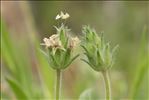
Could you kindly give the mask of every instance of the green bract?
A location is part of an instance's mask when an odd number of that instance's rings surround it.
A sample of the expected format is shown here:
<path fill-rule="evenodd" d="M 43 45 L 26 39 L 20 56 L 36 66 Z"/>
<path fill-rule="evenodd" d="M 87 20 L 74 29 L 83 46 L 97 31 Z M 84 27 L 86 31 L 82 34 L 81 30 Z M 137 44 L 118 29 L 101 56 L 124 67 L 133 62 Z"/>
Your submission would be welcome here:
<path fill-rule="evenodd" d="M 103 71 L 107 70 L 112 67 L 112 66 L 114 62 L 114 53 L 116 49 L 119 46 L 115 46 L 111 51 L 110 45 L 109 43 L 105 43 L 103 36 L 99 37 L 95 30 L 92 29 L 88 26 L 84 26 L 83 29 L 84 38 L 83 39 L 82 45 L 81 45 L 82 47 L 85 51 L 84 55 L 85 54 L 87 56 L 88 60 L 82 59 L 82 60 L 91 66 L 94 70 L 99 71 Z"/>
<path fill-rule="evenodd" d="M 73 61 L 79 56 L 79 54 L 75 56 L 72 55 L 73 50 L 77 43 L 79 43 L 79 39 L 77 37 L 73 38 L 69 35 L 69 29 L 62 24 L 63 25 L 59 28 L 55 27 L 57 31 L 57 33 L 48 38 L 44 38 L 44 41 L 45 43 L 41 45 L 45 45 L 48 51 L 47 55 L 50 66 L 54 69 L 64 69 L 68 67 L 72 62 Z"/>

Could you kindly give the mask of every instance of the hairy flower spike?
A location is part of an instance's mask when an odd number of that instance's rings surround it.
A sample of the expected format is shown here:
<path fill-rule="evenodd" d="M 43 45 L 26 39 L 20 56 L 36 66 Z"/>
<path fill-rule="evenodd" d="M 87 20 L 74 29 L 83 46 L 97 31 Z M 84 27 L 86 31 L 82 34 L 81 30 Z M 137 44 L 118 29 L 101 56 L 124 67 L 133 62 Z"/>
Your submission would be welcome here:
<path fill-rule="evenodd" d="M 62 22 L 60 27 L 58 27 L 54 26 L 56 30 L 56 34 L 54 34 L 48 38 L 45 38 L 43 39 L 44 43 L 40 44 L 45 46 L 47 50 L 47 52 L 45 52 L 41 50 L 41 51 L 46 57 L 49 63 L 51 68 L 52 68 L 57 71 L 56 72 L 57 74 L 56 73 L 57 78 L 55 92 L 55 98 L 56 100 L 60 100 L 59 97 L 60 99 L 60 94 L 61 78 L 61 70 L 63 70 L 67 68 L 79 55 L 80 54 L 78 54 L 74 56 L 73 55 L 73 50 L 77 45 L 80 41 L 77 37 L 71 37 L 69 33 L 70 33 L 70 31 Z M 57 20 L 60 19 L 64 19 L 64 20 L 70 17 L 68 13 L 66 13 L 64 14 L 61 10 L 60 14 L 57 15 L 55 19 Z"/>
<path fill-rule="evenodd" d="M 83 42 L 85 43 L 83 44 L 82 45 L 82 46 L 85 51 L 85 55 L 87 56 L 88 60 L 87 62 L 84 58 L 83 61 L 84 61 L 90 65 L 94 70 L 98 71 L 102 71 L 107 70 L 111 68 L 114 62 L 114 55 L 115 50 L 117 47 L 117 46 L 113 48 L 115 49 L 111 50 L 110 45 L 109 43 L 105 43 L 104 39 L 103 38 L 103 37 L 98 36 L 98 35 L 95 30 L 91 29 L 89 26 L 85 26 L 84 28 L 83 26 L 83 32 L 85 36 Z M 114 52 L 112 52 L 113 50 Z"/>
<path fill-rule="evenodd" d="M 84 48 L 85 53 L 84 53 L 88 59 L 89 60 L 81 59 L 85 62 L 96 71 L 100 72 L 102 73 L 105 85 L 106 95 L 106 100 L 112 100 L 110 99 L 111 97 L 110 81 L 109 79 L 108 70 L 112 67 L 114 60 L 113 61 L 114 57 L 114 53 L 117 47 L 116 45 L 113 50 L 111 50 L 110 44 L 105 42 L 102 34 L 101 38 L 100 35 L 99 37 L 95 30 L 91 29 L 89 26 L 85 26 L 84 28 L 83 26 L 83 32 L 85 36 L 84 39 L 82 46 L 83 50 Z"/>
<path fill-rule="evenodd" d="M 62 23 L 60 27 L 56 27 L 55 25 L 56 30 L 56 34 L 54 34 L 48 38 L 44 38 L 43 41 L 45 42 L 41 44 L 44 45 L 45 45 L 48 50 L 48 53 L 49 57 L 48 57 L 50 64 L 53 69 L 64 69 L 68 67 L 72 62 L 72 61 L 76 59 L 79 55 L 77 55 L 73 57 L 72 52 L 73 54 L 73 49 L 75 49 L 75 48 L 80 41 L 78 37 L 71 37 L 70 32 L 70 31 L 65 25 L 64 27 L 64 23 L 63 25 Z M 58 19 L 60 15 L 61 17 L 64 18 L 68 17 L 67 12 L 65 15 L 62 11 L 61 14 L 59 15 L 57 15 L 57 19 Z"/>

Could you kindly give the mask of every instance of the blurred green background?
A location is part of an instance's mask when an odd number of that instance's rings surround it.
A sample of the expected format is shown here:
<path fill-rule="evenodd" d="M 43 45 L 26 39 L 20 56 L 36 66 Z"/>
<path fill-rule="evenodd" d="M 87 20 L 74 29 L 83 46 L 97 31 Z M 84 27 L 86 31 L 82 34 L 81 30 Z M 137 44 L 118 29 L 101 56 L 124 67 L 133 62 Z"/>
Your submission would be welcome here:
<path fill-rule="evenodd" d="M 43 48 L 39 45 L 44 37 L 48 37 L 56 32 L 53 26 L 58 24 L 54 17 L 61 11 L 67 12 L 71 15 L 67 22 L 68 27 L 72 30 L 72 34 L 76 35 L 79 37 L 83 36 L 81 30 L 83 25 L 89 25 L 94 28 L 95 28 L 98 33 L 104 31 L 104 35 L 106 40 L 111 42 L 112 46 L 119 44 L 119 48 L 117 52 L 115 64 L 114 65 L 110 72 L 111 87 L 112 91 L 112 96 L 113 100 L 127 99 L 128 100 L 145 100 L 149 99 L 148 93 L 149 88 L 148 84 L 149 78 L 148 79 L 149 68 L 149 55 L 148 51 L 149 49 L 148 44 L 149 30 L 148 32 L 149 24 L 149 1 L 80 1 L 1 1 L 1 12 L 1 96 L 2 100 L 13 100 L 17 99 L 20 100 L 23 98 L 26 100 L 49 100 L 53 99 L 54 95 L 55 79 L 55 72 L 50 66 L 44 56 L 38 49 Z M 84 55 L 81 55 L 78 59 L 73 62 L 70 67 L 63 71 L 63 75 L 61 91 L 61 96 L 62 100 L 95 100 L 104 99 L 104 88 L 102 76 L 101 74 L 94 71 L 86 64 L 79 59 Z M 83 49 L 78 48 L 75 53 L 83 53 Z"/>

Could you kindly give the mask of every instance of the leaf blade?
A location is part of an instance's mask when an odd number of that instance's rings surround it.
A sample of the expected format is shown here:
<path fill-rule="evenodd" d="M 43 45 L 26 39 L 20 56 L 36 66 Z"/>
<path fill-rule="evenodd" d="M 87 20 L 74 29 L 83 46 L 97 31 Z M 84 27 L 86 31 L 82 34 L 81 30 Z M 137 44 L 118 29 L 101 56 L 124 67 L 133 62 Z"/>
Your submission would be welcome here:
<path fill-rule="evenodd" d="M 18 85 L 20 84 L 18 84 L 13 80 L 9 78 L 6 78 L 7 81 L 9 85 L 15 94 L 18 99 L 22 99 L 27 100 L 28 98 L 27 94 L 25 93 L 23 89 Z"/>

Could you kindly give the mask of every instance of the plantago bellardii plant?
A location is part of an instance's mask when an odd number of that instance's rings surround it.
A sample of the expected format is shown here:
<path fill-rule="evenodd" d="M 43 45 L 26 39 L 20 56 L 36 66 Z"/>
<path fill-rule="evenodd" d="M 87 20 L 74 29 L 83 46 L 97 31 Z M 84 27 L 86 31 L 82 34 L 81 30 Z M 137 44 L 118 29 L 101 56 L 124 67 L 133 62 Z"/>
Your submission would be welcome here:
<path fill-rule="evenodd" d="M 105 42 L 102 34 L 101 38 L 100 35 L 99 37 L 95 30 L 92 29 L 88 26 L 84 26 L 83 29 L 84 36 L 82 45 L 81 45 L 85 52 L 84 54 L 87 56 L 88 60 L 82 59 L 82 60 L 91 66 L 94 70 L 102 73 L 104 80 L 106 91 L 106 100 L 110 100 L 111 97 L 110 82 L 108 74 L 108 72 L 112 66 L 114 62 L 114 58 L 113 58 L 115 50 L 116 50 L 117 46 L 115 46 L 111 51 L 110 44 Z"/>
<path fill-rule="evenodd" d="M 79 55 L 77 55 L 73 57 L 72 52 L 73 54 L 73 50 L 79 42 L 80 40 L 76 37 L 71 37 L 69 33 L 70 33 L 70 30 L 62 23 L 60 27 L 56 27 L 55 25 L 56 30 L 56 34 L 53 35 L 48 38 L 44 38 L 43 41 L 45 42 L 40 45 L 45 45 L 48 52 L 47 55 L 48 53 L 48 59 L 51 67 L 56 70 L 57 76 L 56 87 L 55 94 L 56 100 L 59 100 L 60 93 L 61 79 L 61 71 L 68 67 Z M 65 19 L 69 18 L 69 14 L 68 13 L 64 14 L 62 11 L 61 13 L 57 15 L 55 19 L 58 20 L 58 19 L 67 20 Z"/>

